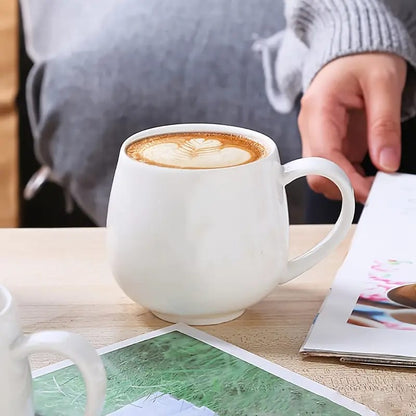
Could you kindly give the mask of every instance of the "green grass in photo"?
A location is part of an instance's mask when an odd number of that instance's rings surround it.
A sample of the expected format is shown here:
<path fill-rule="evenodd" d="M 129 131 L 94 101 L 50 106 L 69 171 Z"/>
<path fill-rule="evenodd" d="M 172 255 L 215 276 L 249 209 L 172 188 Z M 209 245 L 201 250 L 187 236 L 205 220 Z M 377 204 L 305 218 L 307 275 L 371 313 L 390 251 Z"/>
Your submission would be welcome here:
<path fill-rule="evenodd" d="M 205 406 L 222 416 L 299 416 L 349 416 L 355 413 L 322 397 L 286 381 L 218 349 L 184 334 L 175 331 L 101 355 L 107 372 L 108 382 L 104 416 L 145 396 L 158 391 L 170 394 L 179 399 L 184 399 L 198 406 Z M 35 405 L 37 416 L 82 416 L 85 404 L 85 391 L 82 379 L 75 366 L 70 366 L 34 379 Z"/>

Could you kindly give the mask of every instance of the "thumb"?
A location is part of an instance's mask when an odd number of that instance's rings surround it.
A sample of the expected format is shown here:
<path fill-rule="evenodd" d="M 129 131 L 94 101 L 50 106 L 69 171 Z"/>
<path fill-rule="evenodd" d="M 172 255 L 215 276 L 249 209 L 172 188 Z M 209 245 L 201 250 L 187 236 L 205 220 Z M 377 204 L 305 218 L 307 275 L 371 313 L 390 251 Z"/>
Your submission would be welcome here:
<path fill-rule="evenodd" d="M 387 172 L 394 172 L 398 170 L 400 164 L 401 154 L 401 101 L 402 89 L 394 81 L 387 79 L 381 80 L 371 80 L 364 91 L 364 96 L 367 114 L 368 132 L 368 144 L 370 157 L 374 165 L 380 170 Z"/>

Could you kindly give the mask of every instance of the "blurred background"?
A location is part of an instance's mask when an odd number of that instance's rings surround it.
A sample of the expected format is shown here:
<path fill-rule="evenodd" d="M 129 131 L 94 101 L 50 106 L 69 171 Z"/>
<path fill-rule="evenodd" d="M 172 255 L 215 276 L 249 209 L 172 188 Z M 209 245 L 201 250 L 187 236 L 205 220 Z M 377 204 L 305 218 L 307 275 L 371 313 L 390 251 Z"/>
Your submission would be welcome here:
<path fill-rule="evenodd" d="M 0 227 L 52 227 L 104 225 L 108 198 L 120 144 L 134 132 L 159 125 L 189 122 L 207 122 L 242 126 L 263 132 L 276 140 L 283 163 L 300 157 L 300 141 L 296 123 L 297 109 L 286 115 L 277 114 L 271 107 L 265 95 L 261 56 L 253 50 L 253 43 L 259 38 L 267 38 L 284 27 L 283 1 L 269 0 L 213 0 L 209 2 L 198 0 L 153 0 L 144 2 L 109 0 L 51 2 L 47 0 L 1 0 L 0 8 Z M 288 188 L 291 223 L 304 223 L 305 180 L 298 180 Z M 24 190 L 31 178 L 40 184 L 30 188 L 30 199 L 24 198 Z M 46 168 L 48 173 L 45 181 L 40 179 Z"/>

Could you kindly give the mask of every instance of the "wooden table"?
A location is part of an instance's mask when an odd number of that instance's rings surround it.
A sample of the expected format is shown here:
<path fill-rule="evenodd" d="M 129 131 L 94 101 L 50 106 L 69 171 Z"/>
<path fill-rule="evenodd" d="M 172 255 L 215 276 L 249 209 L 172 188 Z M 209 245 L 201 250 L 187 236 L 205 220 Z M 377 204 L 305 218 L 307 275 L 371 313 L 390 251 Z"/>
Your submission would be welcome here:
<path fill-rule="evenodd" d="M 20 313 L 25 333 L 45 329 L 65 329 L 80 333 L 97 348 L 169 325 L 155 317 L 138 305 L 131 302 L 120 290 L 113 279 L 106 260 L 105 243 L 105 229 L 0 229 L 0 281 L 12 291 L 20 307 Z M 364 404 L 383 415 L 416 415 L 416 375 L 414 370 L 344 365 L 333 359 L 303 359 L 298 352 L 329 288 L 332 280 L 346 253 L 353 232 L 353 228 L 348 238 L 332 255 L 296 280 L 278 288 L 264 300 L 247 311 L 241 318 L 225 324 L 201 327 L 205 331 L 336 390 L 347 396 Z M 324 236 L 329 230 L 328 226 L 291 226 L 291 249 L 293 255 L 303 252 Z M 32 367 L 37 368 L 49 364 L 62 358 L 48 355 L 33 356 Z"/>

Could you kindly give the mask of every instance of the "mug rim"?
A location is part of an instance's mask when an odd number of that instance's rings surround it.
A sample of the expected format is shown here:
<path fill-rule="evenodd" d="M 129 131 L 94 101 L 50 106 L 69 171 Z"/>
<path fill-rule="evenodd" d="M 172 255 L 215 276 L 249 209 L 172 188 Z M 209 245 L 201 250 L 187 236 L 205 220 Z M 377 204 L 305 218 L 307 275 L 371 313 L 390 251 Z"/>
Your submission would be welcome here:
<path fill-rule="evenodd" d="M 142 166 L 159 169 L 166 169 L 185 172 L 217 171 L 242 168 L 254 165 L 271 159 L 275 155 L 277 155 L 277 159 L 280 165 L 280 159 L 276 143 L 269 137 L 265 134 L 257 131 L 241 127 L 223 124 L 207 123 L 179 123 L 175 124 L 165 125 L 154 127 L 137 132 L 125 139 L 121 146 L 120 151 L 119 158 L 123 158 L 133 163 L 138 163 Z M 172 167 L 155 165 L 143 162 L 132 158 L 127 155 L 126 148 L 132 143 L 153 136 L 161 134 L 178 133 L 187 133 L 192 131 L 199 132 L 205 132 L 222 133 L 239 135 L 256 142 L 265 147 L 266 151 L 266 155 L 254 161 L 232 166 L 209 168 L 201 168 L 189 169 L 178 167 Z"/>
<path fill-rule="evenodd" d="M 412 286 L 410 285 L 416 286 L 416 283 L 412 282 L 408 282 L 410 283 L 407 283 L 395 286 L 391 288 L 386 291 L 386 296 L 389 301 L 390 302 L 394 304 L 402 307 L 409 308 L 409 306 L 391 299 L 390 295 L 389 297 L 390 292 L 396 290 L 401 287 Z M 416 311 L 415 312 L 416 314 Z"/>
<path fill-rule="evenodd" d="M 0 317 L 6 315 L 8 311 L 9 311 L 12 304 L 12 298 L 11 294 L 4 286 L 0 285 Z"/>

